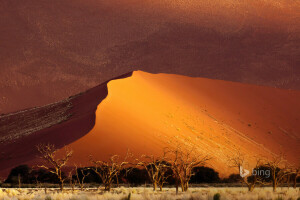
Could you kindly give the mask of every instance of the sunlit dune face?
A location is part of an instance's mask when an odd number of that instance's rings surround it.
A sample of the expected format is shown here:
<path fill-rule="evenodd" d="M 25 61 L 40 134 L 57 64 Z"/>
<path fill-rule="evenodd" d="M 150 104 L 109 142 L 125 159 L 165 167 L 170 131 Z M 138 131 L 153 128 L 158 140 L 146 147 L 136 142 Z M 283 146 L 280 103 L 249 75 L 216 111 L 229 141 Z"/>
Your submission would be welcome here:
<path fill-rule="evenodd" d="M 108 84 L 109 92 L 108 96 L 98 107 L 96 115 L 96 124 L 94 128 L 88 135 L 72 145 L 75 149 L 79 148 L 81 152 L 78 156 L 82 156 L 80 160 L 85 160 L 85 156 L 90 154 L 96 157 L 99 152 L 101 152 L 100 157 L 122 152 L 125 153 L 128 147 L 132 151 L 137 152 L 141 154 L 146 153 L 156 153 L 160 152 L 164 142 L 164 132 L 169 129 L 164 124 L 164 117 L 177 109 L 171 102 L 175 102 L 175 99 L 167 93 L 161 92 L 159 88 L 143 77 L 142 74 L 134 73 L 133 77 L 116 81 L 112 81 Z"/>
<path fill-rule="evenodd" d="M 151 154 L 160 155 L 165 147 L 174 148 L 178 145 L 193 147 L 199 156 L 209 155 L 213 158 L 207 165 L 216 169 L 223 176 L 236 171 L 227 166 L 227 161 L 234 151 L 239 150 L 248 155 L 247 159 L 250 164 L 255 160 L 254 155 L 270 156 L 271 151 L 278 153 L 278 146 L 281 145 L 289 157 L 290 161 L 295 162 L 299 152 L 299 148 L 290 148 L 294 145 L 297 146 L 300 128 L 298 122 L 297 113 L 300 109 L 300 105 L 295 99 L 300 97 L 299 92 L 294 92 L 213 80 L 172 75 L 160 74 L 154 75 L 138 71 L 134 73 L 132 77 L 109 82 L 108 87 L 109 92 L 107 97 L 98 107 L 96 115 L 96 124 L 93 130 L 85 136 L 69 146 L 74 152 L 73 162 L 79 165 L 89 165 L 89 155 L 93 155 L 94 159 L 105 159 L 114 154 L 124 155 L 128 149 L 137 157 L 143 154 Z M 282 104 L 283 100 L 287 103 Z"/>

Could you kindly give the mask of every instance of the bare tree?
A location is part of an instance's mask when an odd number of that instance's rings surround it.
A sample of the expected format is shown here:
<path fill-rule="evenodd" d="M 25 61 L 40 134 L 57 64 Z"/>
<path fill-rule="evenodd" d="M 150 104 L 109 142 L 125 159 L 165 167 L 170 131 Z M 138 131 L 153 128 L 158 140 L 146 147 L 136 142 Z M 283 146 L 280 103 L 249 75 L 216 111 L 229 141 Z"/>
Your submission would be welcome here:
<path fill-rule="evenodd" d="M 178 188 L 179 182 L 183 192 L 188 190 L 189 184 L 188 186 L 191 176 L 193 175 L 192 172 L 194 168 L 199 166 L 203 166 L 205 165 L 207 161 L 211 159 L 209 156 L 203 156 L 197 155 L 194 153 L 195 149 L 193 148 L 188 149 L 190 150 L 184 150 L 179 146 L 174 150 L 170 150 L 172 159 L 169 160 L 170 165 L 176 180 L 176 191 L 178 194 Z"/>
<path fill-rule="evenodd" d="M 163 186 L 166 181 L 166 173 L 169 167 L 167 164 L 166 159 L 166 153 L 164 150 L 163 156 L 159 157 L 156 157 L 152 155 L 148 156 L 149 155 L 142 155 L 141 158 L 141 162 L 139 159 L 137 165 L 139 166 L 143 166 L 147 172 L 149 178 L 153 185 L 153 190 L 156 191 L 157 185 L 159 185 L 161 192 Z"/>
<path fill-rule="evenodd" d="M 77 180 L 74 180 L 73 177 L 73 171 L 75 169 L 70 170 L 72 171 L 69 171 L 68 177 L 69 179 L 69 183 L 71 187 L 73 192 L 74 192 L 74 191 L 76 184 Z"/>
<path fill-rule="evenodd" d="M 169 173 L 171 169 L 170 167 L 171 167 L 169 163 L 167 162 L 165 162 L 165 166 L 159 173 L 159 177 L 158 184 L 161 192 L 163 188 L 163 186 L 166 182 L 167 184 L 167 180 L 171 175 L 171 173 Z"/>
<path fill-rule="evenodd" d="M 65 148 L 65 156 L 64 154 L 63 158 L 56 158 L 56 154 L 57 150 L 53 144 L 46 144 L 48 145 L 43 144 L 39 144 L 38 146 L 37 144 L 37 149 L 39 152 L 41 156 L 45 163 L 44 165 L 40 165 L 37 167 L 43 168 L 56 175 L 59 181 L 60 189 L 62 192 L 63 190 L 64 182 L 66 179 L 67 178 L 63 176 L 63 172 L 62 170 L 66 165 L 73 153 L 72 151 Z"/>
<path fill-rule="evenodd" d="M 293 182 L 293 187 L 296 188 L 297 184 L 297 179 L 300 175 L 300 167 L 298 166 L 299 167 L 294 167 L 292 171 L 292 175 L 291 175 Z"/>
<path fill-rule="evenodd" d="M 244 168 L 246 166 L 245 155 L 243 154 L 239 151 L 237 151 L 236 155 L 232 156 L 228 159 L 230 166 L 230 167 L 234 167 L 238 168 L 240 176 L 241 176 L 241 181 L 247 185 L 248 189 L 248 191 L 252 192 L 257 185 L 261 185 L 265 184 L 264 179 L 264 177 L 263 177 L 256 173 L 257 174 L 253 174 Z M 263 164 L 262 159 L 258 158 L 256 158 L 256 162 L 253 168 L 254 169 L 258 170 Z"/>
<path fill-rule="evenodd" d="M 82 192 L 84 188 L 84 181 L 86 177 L 90 175 L 90 172 L 85 170 L 86 169 L 81 168 L 83 167 L 78 168 L 76 164 L 75 166 L 76 174 L 77 181 L 80 186 Z M 80 171 L 80 176 L 79 174 Z"/>
<path fill-rule="evenodd" d="M 22 175 L 18 174 L 18 183 L 20 189 L 21 187 L 21 176 Z"/>
<path fill-rule="evenodd" d="M 128 163 L 126 160 L 128 156 L 128 151 L 124 159 L 125 160 L 120 161 L 120 156 L 118 155 L 114 155 L 110 157 L 109 161 L 97 161 L 93 160 L 92 156 L 90 156 L 90 160 L 93 165 L 94 163 L 94 168 L 92 168 L 95 172 L 101 179 L 104 185 L 104 190 L 106 191 L 110 191 L 110 190 L 115 177 L 116 178 L 118 183 L 118 174 L 119 176 L 121 170 L 124 169 L 125 169 L 125 167 Z"/>
<path fill-rule="evenodd" d="M 274 193 L 276 191 L 278 184 L 279 184 L 283 181 L 285 177 L 291 174 L 293 174 L 293 172 L 286 159 L 285 160 L 285 155 L 282 153 L 278 154 L 280 155 L 274 155 L 272 159 L 268 160 L 266 160 L 265 166 L 269 168 L 271 172 L 271 177 L 273 189 Z"/>

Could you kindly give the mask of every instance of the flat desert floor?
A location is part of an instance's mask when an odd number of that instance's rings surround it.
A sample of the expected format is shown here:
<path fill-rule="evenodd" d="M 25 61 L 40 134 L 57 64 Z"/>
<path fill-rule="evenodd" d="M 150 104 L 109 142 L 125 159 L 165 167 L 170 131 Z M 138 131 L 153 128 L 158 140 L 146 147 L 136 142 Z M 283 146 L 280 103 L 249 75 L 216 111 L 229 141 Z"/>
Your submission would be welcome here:
<path fill-rule="evenodd" d="M 299 188 L 278 188 L 278 192 L 273 192 L 271 187 L 257 188 L 252 192 L 248 192 L 246 188 L 233 188 L 235 187 L 227 188 L 216 188 L 212 187 L 206 188 L 190 188 L 188 192 L 184 193 L 179 192 L 176 196 L 175 188 L 166 188 L 161 192 L 153 192 L 151 188 L 138 187 L 128 188 L 121 187 L 113 189 L 111 192 L 102 192 L 102 190 L 90 189 L 84 191 L 67 189 L 62 194 L 56 189 L 48 189 L 46 195 L 44 189 L 0 189 L 0 199 L 31 200 L 31 199 L 40 200 L 105 200 L 123 200 L 127 199 L 136 200 L 197 200 L 213 200 L 215 194 L 219 193 L 222 200 L 232 200 L 236 199 L 251 200 L 275 200 L 280 199 L 284 200 L 287 199 L 291 200 L 294 199 L 296 200 L 300 198 L 300 192 Z"/>

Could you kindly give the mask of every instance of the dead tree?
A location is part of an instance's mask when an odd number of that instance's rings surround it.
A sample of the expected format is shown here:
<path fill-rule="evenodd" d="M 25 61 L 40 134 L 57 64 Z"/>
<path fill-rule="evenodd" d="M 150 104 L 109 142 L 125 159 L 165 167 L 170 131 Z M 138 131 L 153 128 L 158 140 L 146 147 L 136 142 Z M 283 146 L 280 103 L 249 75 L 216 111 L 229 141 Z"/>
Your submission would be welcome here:
<path fill-rule="evenodd" d="M 300 175 L 300 167 L 299 167 L 295 169 L 294 170 L 292 176 L 293 183 L 293 187 L 296 188 L 297 184 L 297 179 Z"/>
<path fill-rule="evenodd" d="M 293 165 L 291 166 L 291 170 L 292 174 L 289 175 L 289 177 L 292 181 L 293 185 L 293 188 L 296 188 L 297 184 L 297 179 L 300 175 L 300 159 L 298 159 L 298 165 Z"/>
<path fill-rule="evenodd" d="M 285 160 L 285 155 L 282 153 L 281 153 L 278 155 L 273 156 L 273 158 L 269 160 L 266 160 L 265 166 L 270 169 L 271 173 L 271 177 L 272 183 L 273 191 L 276 192 L 277 186 L 283 181 L 286 176 L 293 174 L 293 171 L 289 165 L 286 159 Z"/>
<path fill-rule="evenodd" d="M 82 192 L 84 189 L 84 181 L 86 177 L 90 175 L 90 172 L 86 171 L 82 168 L 78 168 L 76 164 L 75 166 L 76 174 L 76 178 Z M 81 177 L 80 179 L 79 173 L 80 171 Z"/>
<path fill-rule="evenodd" d="M 148 156 L 149 155 L 142 155 L 141 158 L 141 162 L 140 160 L 136 160 L 138 161 L 137 165 L 140 166 L 144 167 L 148 174 L 149 178 L 153 185 L 153 190 L 156 191 L 157 185 L 159 185 L 161 192 L 163 187 L 163 186 L 166 181 L 166 173 L 169 167 L 167 164 L 166 159 L 166 152 L 164 152 L 162 157 L 156 157 L 152 155 Z"/>
<path fill-rule="evenodd" d="M 158 183 L 160 190 L 161 191 L 162 191 L 164 184 L 167 183 L 167 179 L 171 176 L 171 174 L 167 172 L 169 172 L 171 168 L 169 167 L 171 167 L 169 163 L 167 162 L 165 162 L 165 166 L 159 173 L 159 178 Z"/>
<path fill-rule="evenodd" d="M 230 167 L 233 167 L 238 168 L 241 179 L 241 182 L 245 184 L 248 188 L 248 191 L 252 192 L 257 185 L 262 185 L 266 184 L 265 179 L 262 175 L 256 172 L 254 175 L 253 171 L 249 171 L 250 169 L 249 170 L 245 169 L 246 163 L 245 159 L 245 155 L 243 154 L 239 151 L 237 151 L 237 153 L 229 158 L 228 159 Z M 253 170 L 259 170 L 260 167 L 264 166 L 263 159 L 257 157 L 255 158 L 256 160 L 254 167 L 253 165 Z"/>
<path fill-rule="evenodd" d="M 211 159 L 209 156 L 204 156 L 196 155 L 194 152 L 194 147 L 189 150 L 183 150 L 180 146 L 173 150 L 170 151 L 171 155 L 172 158 L 169 160 L 170 166 L 172 170 L 175 177 L 176 183 L 176 193 L 178 193 L 178 189 L 179 183 L 183 192 L 184 192 L 188 190 L 190 178 L 193 176 L 192 172 L 194 168 L 199 166 L 203 166 L 205 165 L 207 161 Z"/>
<path fill-rule="evenodd" d="M 64 154 L 63 158 L 56 158 L 56 154 L 57 150 L 54 145 L 50 144 L 44 145 L 46 144 L 39 144 L 38 146 L 37 144 L 37 149 L 39 152 L 41 156 L 39 157 L 42 158 L 44 160 L 45 164 L 44 165 L 40 165 L 37 167 L 43 168 L 56 175 L 59 181 L 60 190 L 63 191 L 64 181 L 67 179 L 63 176 L 63 172 L 62 170 L 66 165 L 73 153 L 73 152 L 69 150 L 66 147 L 65 152 L 65 156 Z"/>
<path fill-rule="evenodd" d="M 73 169 L 69 172 L 68 176 L 69 180 L 69 183 L 71 187 L 73 192 L 74 192 L 75 187 L 76 185 L 76 181 L 78 180 L 74 180 L 73 177 L 73 170 L 75 169 Z"/>
<path fill-rule="evenodd" d="M 18 174 L 18 180 L 19 190 L 21 187 L 21 176 L 22 175 Z"/>
<path fill-rule="evenodd" d="M 109 161 L 97 161 L 93 160 L 92 156 L 90 156 L 90 160 L 91 162 L 94 166 L 95 167 L 91 169 L 100 177 L 104 186 L 104 190 L 106 191 L 110 191 L 114 180 L 114 178 L 116 178 L 118 183 L 118 174 L 119 176 L 121 170 L 124 169 L 125 169 L 125 167 L 128 163 L 126 160 L 128 156 L 128 151 L 123 161 L 120 161 L 120 156 L 118 155 L 114 155 L 110 157 Z"/>

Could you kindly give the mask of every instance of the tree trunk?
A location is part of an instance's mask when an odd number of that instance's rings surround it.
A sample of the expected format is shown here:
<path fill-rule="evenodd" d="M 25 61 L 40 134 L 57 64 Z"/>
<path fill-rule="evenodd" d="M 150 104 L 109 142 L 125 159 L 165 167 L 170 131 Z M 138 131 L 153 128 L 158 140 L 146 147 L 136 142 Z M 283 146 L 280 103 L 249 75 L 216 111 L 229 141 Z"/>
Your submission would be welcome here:
<path fill-rule="evenodd" d="M 156 191 L 157 185 L 156 181 L 153 181 L 153 191 Z"/>
<path fill-rule="evenodd" d="M 293 180 L 293 188 L 295 188 L 296 190 L 297 180 L 297 176 L 295 176 Z"/>
<path fill-rule="evenodd" d="M 72 179 L 70 179 L 70 183 L 69 183 L 72 189 L 72 192 L 74 192 L 74 185 Z"/>
<path fill-rule="evenodd" d="M 117 175 L 116 174 L 117 183 L 117 187 L 119 187 L 119 180 Z"/>
<path fill-rule="evenodd" d="M 59 187 L 60 187 L 61 192 L 62 192 L 64 188 L 63 181 L 60 181 Z"/>
<path fill-rule="evenodd" d="M 163 185 L 161 184 L 158 186 L 160 187 L 160 191 L 162 191 Z"/>
<path fill-rule="evenodd" d="M 187 181 L 184 185 L 184 190 L 185 192 L 188 191 L 188 186 L 189 188 L 188 183 Z"/>
<path fill-rule="evenodd" d="M 252 192 L 254 189 L 254 185 L 248 185 L 248 191 Z"/>
<path fill-rule="evenodd" d="M 184 182 L 183 184 L 181 181 L 181 187 L 183 193 L 185 190 Z"/>
<path fill-rule="evenodd" d="M 175 182 L 176 186 L 176 194 L 178 194 L 178 189 L 179 187 L 178 180 L 177 178 Z"/>
<path fill-rule="evenodd" d="M 19 173 L 18 175 L 18 180 L 19 188 L 21 188 L 21 177 Z"/>
<path fill-rule="evenodd" d="M 273 180 L 273 192 L 276 192 L 277 187 L 277 183 L 276 180 Z"/>
<path fill-rule="evenodd" d="M 105 186 L 105 191 L 110 191 L 111 187 L 111 184 L 110 183 L 106 183 Z"/>

